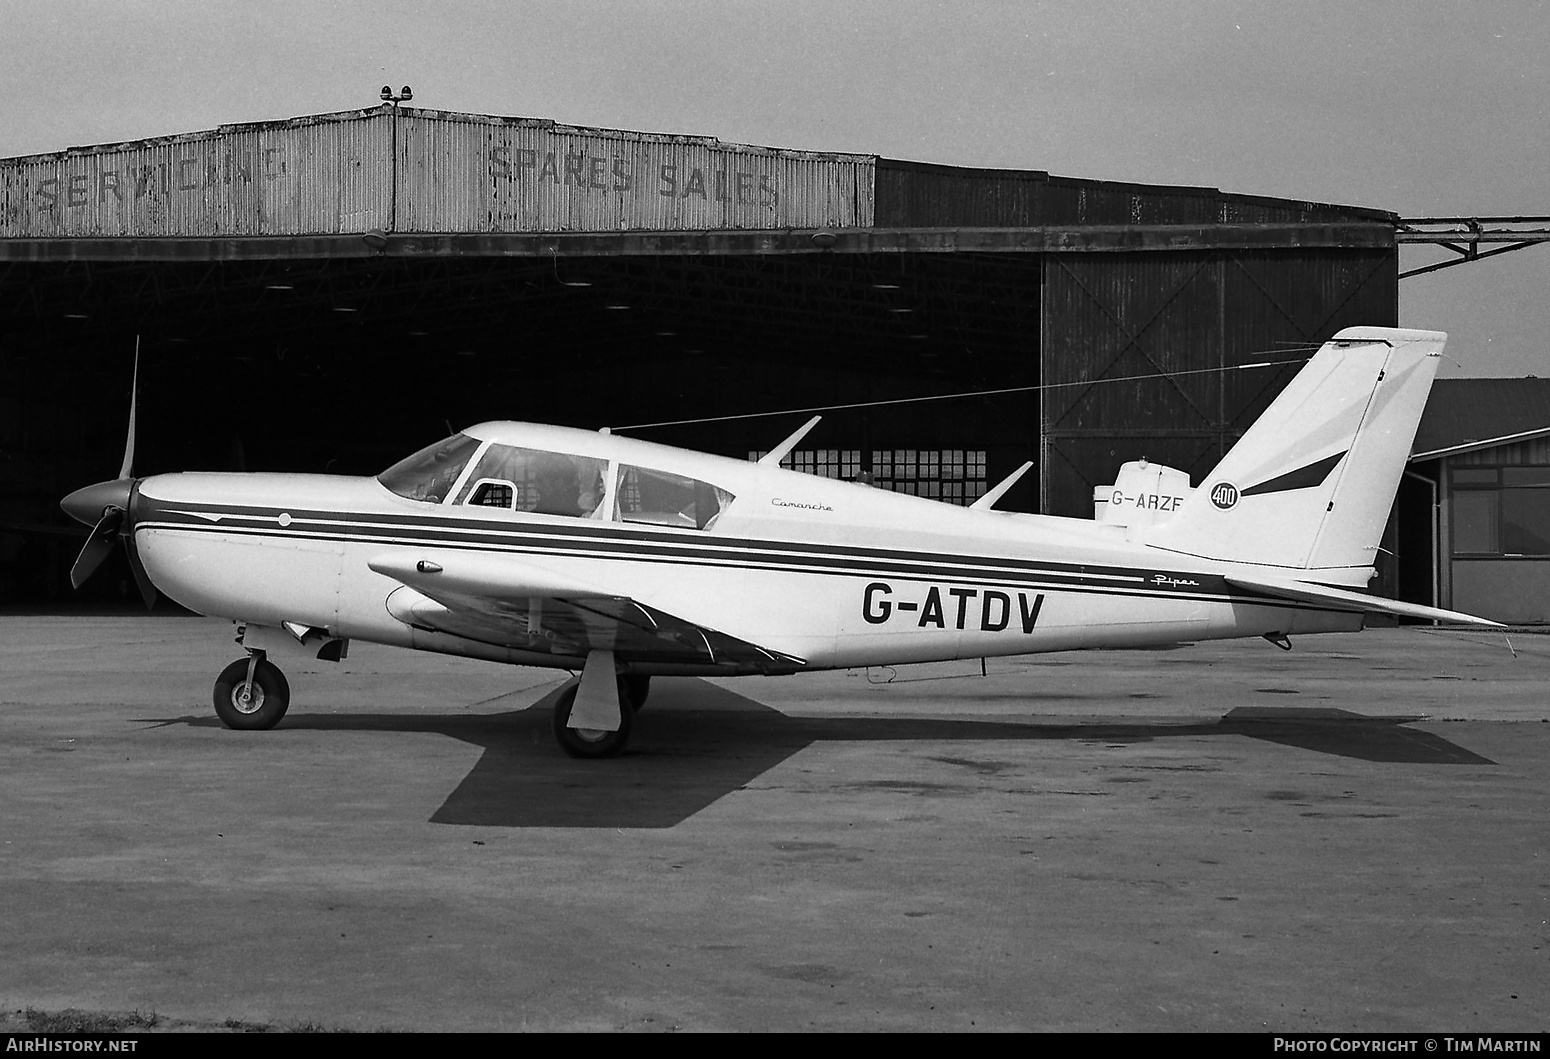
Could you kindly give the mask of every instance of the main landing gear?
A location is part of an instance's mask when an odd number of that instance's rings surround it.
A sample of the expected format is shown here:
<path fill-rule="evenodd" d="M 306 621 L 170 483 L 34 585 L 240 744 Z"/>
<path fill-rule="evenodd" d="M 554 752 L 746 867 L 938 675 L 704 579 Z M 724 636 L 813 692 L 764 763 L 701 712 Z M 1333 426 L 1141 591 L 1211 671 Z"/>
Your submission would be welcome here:
<path fill-rule="evenodd" d="M 597 651 L 590 654 L 580 682 L 562 691 L 554 706 L 552 726 L 556 740 L 564 751 L 572 757 L 594 759 L 611 757 L 620 753 L 628 742 L 633 724 L 633 716 L 643 705 L 649 693 L 650 676 L 637 674 L 615 674 L 611 652 Z M 582 701 L 581 709 L 577 708 L 578 698 Z"/>
<path fill-rule="evenodd" d="M 290 694 L 288 684 L 281 670 L 266 659 L 262 651 L 255 651 L 247 658 L 235 660 L 217 676 L 213 691 L 213 702 L 216 713 L 224 725 L 235 730 L 264 730 L 274 727 L 283 717 L 288 709 Z"/>

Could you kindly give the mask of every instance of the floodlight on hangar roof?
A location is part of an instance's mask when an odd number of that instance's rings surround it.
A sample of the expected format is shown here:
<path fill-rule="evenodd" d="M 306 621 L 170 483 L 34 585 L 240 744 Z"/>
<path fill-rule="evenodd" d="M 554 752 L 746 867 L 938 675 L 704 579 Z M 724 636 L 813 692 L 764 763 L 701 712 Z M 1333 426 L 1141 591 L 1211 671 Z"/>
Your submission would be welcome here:
<path fill-rule="evenodd" d="M 379 107 L 0 160 L 0 255 L 13 259 L 110 259 L 131 252 L 140 260 L 396 255 L 565 256 L 811 253 L 1085 252 L 1213 247 L 1392 246 L 1395 216 L 1384 211 L 1224 193 L 1212 188 L 1164 187 L 1056 177 L 1042 171 L 991 170 L 895 161 L 872 155 L 809 152 L 724 143 L 712 138 L 566 126 L 542 119 L 494 117 L 408 108 L 389 103 Z"/>

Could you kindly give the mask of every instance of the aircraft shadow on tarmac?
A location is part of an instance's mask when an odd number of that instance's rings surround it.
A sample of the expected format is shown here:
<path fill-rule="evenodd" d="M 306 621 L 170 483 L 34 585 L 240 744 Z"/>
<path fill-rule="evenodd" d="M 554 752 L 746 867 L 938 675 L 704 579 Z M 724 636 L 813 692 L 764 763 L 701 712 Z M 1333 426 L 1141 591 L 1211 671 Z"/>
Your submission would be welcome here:
<path fill-rule="evenodd" d="M 630 750 L 616 760 L 580 761 L 567 758 L 553 743 L 550 714 L 558 689 L 523 710 L 473 716 L 291 713 L 282 724 L 292 730 L 434 732 L 484 748 L 483 756 L 431 818 L 436 823 L 507 827 L 598 827 L 663 828 L 673 826 L 741 788 L 815 741 L 989 741 L 1068 740 L 1126 743 L 1182 736 L 1244 736 L 1316 752 L 1375 762 L 1419 764 L 1496 764 L 1435 735 L 1406 727 L 1420 717 L 1371 717 L 1333 708 L 1236 708 L 1212 723 L 1153 722 L 1046 724 L 946 718 L 796 717 L 702 681 L 679 680 L 658 689 L 635 726 Z M 216 719 L 200 717 L 169 722 L 214 727 Z"/>

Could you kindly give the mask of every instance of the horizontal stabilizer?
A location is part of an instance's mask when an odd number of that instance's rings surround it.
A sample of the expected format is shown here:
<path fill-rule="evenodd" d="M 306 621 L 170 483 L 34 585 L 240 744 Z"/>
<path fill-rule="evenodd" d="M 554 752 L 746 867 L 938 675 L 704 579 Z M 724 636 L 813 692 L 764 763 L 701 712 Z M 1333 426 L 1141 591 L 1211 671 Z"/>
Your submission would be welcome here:
<path fill-rule="evenodd" d="M 1502 624 L 1475 616 L 1311 583 L 1273 580 L 1257 580 L 1229 574 L 1225 579 L 1229 585 L 1299 602 L 1329 605 L 1336 609 L 1354 610 L 1493 628 L 1506 628 Z"/>

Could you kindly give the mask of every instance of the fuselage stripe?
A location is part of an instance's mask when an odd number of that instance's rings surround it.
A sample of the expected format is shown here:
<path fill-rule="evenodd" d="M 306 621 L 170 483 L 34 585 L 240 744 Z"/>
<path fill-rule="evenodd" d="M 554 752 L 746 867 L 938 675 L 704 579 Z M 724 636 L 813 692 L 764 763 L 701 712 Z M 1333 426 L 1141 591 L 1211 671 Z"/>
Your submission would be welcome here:
<path fill-rule="evenodd" d="M 632 532 L 615 535 L 599 532 L 563 535 L 546 527 L 536 533 L 529 527 L 507 529 L 464 521 L 410 522 L 404 519 L 321 518 L 315 513 L 292 515 L 283 529 L 276 515 L 216 512 L 217 517 L 184 508 L 151 511 L 136 521 L 135 532 L 164 530 L 203 535 L 229 535 L 395 547 L 433 547 L 439 549 L 587 559 L 619 559 L 684 566 L 729 567 L 862 578 L 887 577 L 991 586 L 1010 585 L 1070 592 L 1210 602 L 1242 602 L 1299 609 L 1328 609 L 1230 589 L 1222 577 L 1197 573 L 1152 575 L 1160 581 L 1152 584 L 1138 572 L 1003 557 L 933 556 L 926 553 L 833 546 L 826 554 L 815 545 Z M 167 521 L 156 515 L 187 515 L 198 521 Z M 458 533 L 458 540 L 446 539 L 448 530 Z M 1193 591 L 1180 591 L 1179 585 L 1191 585 Z"/>
<path fill-rule="evenodd" d="M 850 556 L 856 558 L 939 563 L 957 561 L 983 568 L 1005 567 L 1015 569 L 1035 565 L 1052 572 L 1064 571 L 1089 577 L 1106 577 L 1121 580 L 1142 580 L 1137 574 L 1092 569 L 1089 564 L 1062 563 L 1003 556 L 946 556 L 935 553 L 895 549 L 878 549 L 847 545 L 718 536 L 704 531 L 691 534 L 660 530 L 639 530 L 626 523 L 596 523 L 580 519 L 564 526 L 533 523 L 507 528 L 491 521 L 440 517 L 415 519 L 409 516 L 287 510 L 288 524 L 310 524 L 348 529 L 385 528 L 405 533 L 474 535 L 492 540 L 520 537 L 545 538 L 574 541 L 594 540 L 611 544 L 635 542 L 655 547 L 676 546 L 734 552 L 809 554 L 823 557 Z M 227 508 L 200 511 L 195 504 L 149 511 L 136 522 L 177 514 L 198 518 L 200 527 L 218 528 L 229 520 L 243 520 L 260 528 L 277 525 L 281 509 Z"/>

